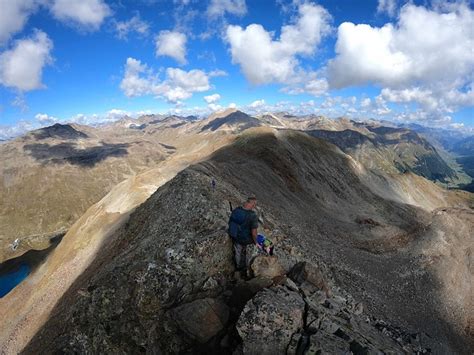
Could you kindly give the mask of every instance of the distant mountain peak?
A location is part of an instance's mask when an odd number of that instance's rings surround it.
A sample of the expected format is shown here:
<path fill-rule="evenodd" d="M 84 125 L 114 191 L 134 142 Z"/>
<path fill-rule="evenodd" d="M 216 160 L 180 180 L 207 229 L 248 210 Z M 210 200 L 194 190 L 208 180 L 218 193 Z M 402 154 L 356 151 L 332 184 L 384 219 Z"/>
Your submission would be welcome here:
<path fill-rule="evenodd" d="M 209 120 L 213 120 L 213 119 L 225 117 L 235 112 L 239 112 L 243 113 L 243 112 L 238 110 L 235 108 L 228 108 L 222 111 L 218 111 L 212 114 L 208 117 Z"/>
<path fill-rule="evenodd" d="M 45 139 L 51 138 L 70 139 L 88 138 L 88 135 L 80 131 L 74 127 L 70 124 L 65 124 L 55 123 L 54 125 L 46 127 L 33 131 L 32 134 L 35 138 L 40 140 Z"/>
<path fill-rule="evenodd" d="M 260 121 L 256 118 L 249 115 L 241 111 L 234 109 L 228 109 L 218 114 L 212 115 L 208 118 L 208 122 L 202 129 L 202 131 L 207 130 L 215 131 L 220 128 L 237 129 L 240 131 L 242 131 L 248 128 L 260 126 L 262 125 Z"/>

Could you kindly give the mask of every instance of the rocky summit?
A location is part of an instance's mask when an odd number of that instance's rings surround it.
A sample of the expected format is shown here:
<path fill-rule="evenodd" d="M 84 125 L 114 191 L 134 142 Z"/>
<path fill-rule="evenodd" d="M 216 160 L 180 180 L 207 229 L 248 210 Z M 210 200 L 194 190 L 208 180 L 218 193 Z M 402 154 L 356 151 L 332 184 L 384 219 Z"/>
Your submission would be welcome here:
<path fill-rule="evenodd" d="M 239 135 L 232 144 L 224 146 L 202 161 L 184 169 L 160 187 L 143 203 L 134 209 L 124 223 L 108 231 L 83 269 L 62 292 L 57 292 L 62 286 L 51 281 L 51 276 L 60 269 L 65 281 L 88 250 L 87 244 L 77 242 L 79 225 L 72 228 L 28 285 L 22 284 L 0 303 L 3 318 L 12 316 L 5 306 L 11 304 L 18 321 L 3 326 L 1 341 L 7 354 L 22 349 L 23 353 L 147 353 L 286 354 L 471 353 L 473 316 L 470 306 L 472 291 L 468 286 L 472 276 L 469 264 L 473 222 L 472 196 L 466 192 L 444 190 L 423 178 L 412 174 L 383 176 L 366 169 L 334 145 L 303 132 L 284 130 L 254 128 Z M 275 243 L 275 256 L 262 255 L 252 247 L 248 278 L 242 279 L 233 265 L 231 241 L 226 232 L 230 205 L 237 206 L 250 194 L 258 195 L 260 230 Z M 26 306 L 10 303 L 23 293 L 27 305 L 52 294 L 59 295 L 51 309 L 33 314 Z M 85 228 L 95 216 L 81 222 L 80 228 Z M 35 287 L 35 295 L 25 293 L 28 287 Z M 421 198 L 414 191 L 426 191 Z M 101 229 L 108 223 L 104 218 Z"/>

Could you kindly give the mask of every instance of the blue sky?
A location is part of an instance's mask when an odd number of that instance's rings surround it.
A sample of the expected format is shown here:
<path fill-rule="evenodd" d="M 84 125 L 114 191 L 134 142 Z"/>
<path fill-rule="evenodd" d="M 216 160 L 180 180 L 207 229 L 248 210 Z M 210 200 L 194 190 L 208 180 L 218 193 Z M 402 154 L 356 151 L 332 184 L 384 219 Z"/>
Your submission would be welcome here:
<path fill-rule="evenodd" d="M 6 135 L 60 121 L 95 123 L 115 119 L 124 114 L 135 116 L 144 113 L 206 114 L 232 106 L 250 112 L 279 111 L 322 114 L 332 117 L 375 118 L 406 122 L 419 122 L 430 126 L 473 127 L 474 29 L 473 2 L 414 1 L 407 3 L 397 0 L 359 1 L 328 1 L 174 0 L 109 1 L 105 0 L 0 0 L 0 101 L 0 130 Z"/>

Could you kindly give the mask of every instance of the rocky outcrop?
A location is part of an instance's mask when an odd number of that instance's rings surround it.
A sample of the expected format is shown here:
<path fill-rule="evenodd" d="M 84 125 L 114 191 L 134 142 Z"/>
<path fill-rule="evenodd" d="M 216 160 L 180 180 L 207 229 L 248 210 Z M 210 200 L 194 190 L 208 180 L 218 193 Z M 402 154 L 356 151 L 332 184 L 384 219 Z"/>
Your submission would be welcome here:
<path fill-rule="evenodd" d="M 314 265 L 308 262 L 300 262 L 295 265 L 291 270 L 288 276 L 299 285 L 306 283 L 315 286 L 318 290 L 322 290 L 329 294 L 330 294 L 330 290 L 328 285 L 320 269 Z"/>
<path fill-rule="evenodd" d="M 422 346 L 424 334 L 410 334 L 390 326 L 387 322 L 370 317 L 363 313 L 363 306 L 359 303 L 355 303 L 351 297 L 343 297 L 337 290 L 334 296 L 326 297 L 325 293 L 315 290 L 311 292 L 297 287 L 290 283 L 283 286 L 277 286 L 261 291 L 247 303 L 237 323 L 237 329 L 242 339 L 243 344 L 241 349 L 243 354 L 349 354 L 408 353 L 424 354 L 431 353 L 430 349 Z"/>
<path fill-rule="evenodd" d="M 179 328 L 183 331 L 190 337 L 196 340 L 200 343 L 205 343 L 218 333 L 223 330 L 227 323 L 229 316 L 229 310 L 226 304 L 219 300 L 209 298 L 204 299 L 200 299 L 180 306 L 173 309 L 171 313 L 177 323 Z"/>
<path fill-rule="evenodd" d="M 281 286 L 270 289 L 266 289 L 258 293 L 253 299 L 248 302 L 239 318 L 237 325 L 238 332 L 243 342 L 243 350 L 244 354 L 284 354 L 293 334 L 303 328 L 304 302 L 299 294 Z"/>
<path fill-rule="evenodd" d="M 285 271 L 279 262 L 277 257 L 275 256 L 257 255 L 253 260 L 250 266 L 252 272 L 255 277 L 262 277 L 272 279 L 280 277 L 284 275 Z"/>

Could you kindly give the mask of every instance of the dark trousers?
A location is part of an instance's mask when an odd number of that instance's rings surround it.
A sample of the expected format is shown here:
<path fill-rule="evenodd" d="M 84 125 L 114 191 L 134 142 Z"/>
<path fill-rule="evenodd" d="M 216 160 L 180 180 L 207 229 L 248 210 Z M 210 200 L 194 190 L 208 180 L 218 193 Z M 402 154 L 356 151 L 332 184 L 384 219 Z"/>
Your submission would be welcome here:
<path fill-rule="evenodd" d="M 239 270 L 245 270 L 247 267 L 247 245 L 244 245 L 234 242 L 233 243 L 234 258 L 236 269 Z"/>

